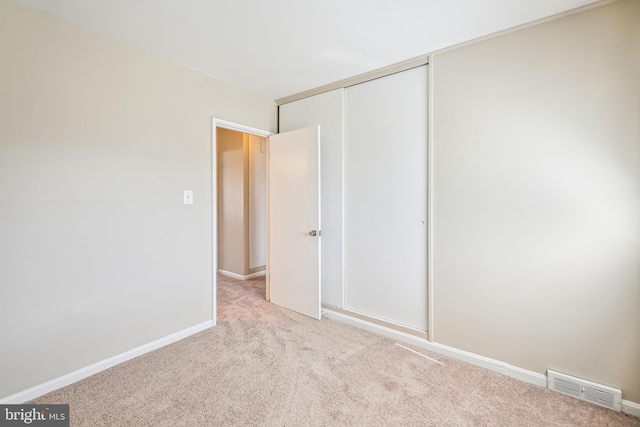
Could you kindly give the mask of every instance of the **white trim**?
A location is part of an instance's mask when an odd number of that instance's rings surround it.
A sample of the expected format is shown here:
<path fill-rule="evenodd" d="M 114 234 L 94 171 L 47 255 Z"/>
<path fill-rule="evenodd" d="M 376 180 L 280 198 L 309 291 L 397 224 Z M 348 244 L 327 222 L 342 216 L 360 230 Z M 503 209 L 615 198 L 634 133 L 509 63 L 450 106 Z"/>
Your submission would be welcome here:
<path fill-rule="evenodd" d="M 345 89 L 344 87 L 340 89 L 341 91 L 341 139 L 340 143 L 341 155 L 341 210 L 340 214 L 341 238 L 341 299 L 340 308 L 344 308 L 346 299 L 346 288 L 345 261 L 346 263 L 345 252 L 346 248 L 345 243 L 345 174 L 345 116 L 346 98 Z"/>
<path fill-rule="evenodd" d="M 244 276 L 247 280 L 259 277 L 266 276 L 266 270 L 267 269 L 251 273 L 248 275 Z"/>
<path fill-rule="evenodd" d="M 219 273 L 225 276 L 240 280 L 247 280 L 267 275 L 266 274 L 266 270 L 264 270 L 252 273 L 248 275 L 242 275 L 231 272 L 225 270 L 219 269 L 218 272 Z"/>
<path fill-rule="evenodd" d="M 219 119 L 213 118 L 214 127 L 218 127 L 236 131 L 255 135 L 263 137 L 267 137 L 273 134 L 272 132 L 266 131 L 251 127 Z"/>
<path fill-rule="evenodd" d="M 265 297 L 266 301 L 270 301 L 270 259 L 271 255 L 270 250 L 270 239 L 271 233 L 270 228 L 271 224 L 270 213 L 270 172 L 270 138 L 267 138 L 266 145 L 266 221 L 266 268 L 265 291 Z M 278 131 L 279 129 L 279 116 L 278 118 Z"/>
<path fill-rule="evenodd" d="M 503 362 L 499 363 L 504 363 L 506 371 L 506 375 L 513 378 L 518 379 L 522 381 L 534 384 L 539 386 L 546 387 L 547 381 L 546 375 L 507 364 Z"/>
<path fill-rule="evenodd" d="M 218 269 L 218 205 L 217 200 L 218 196 L 217 181 L 217 147 L 217 120 L 212 117 L 212 134 L 211 151 L 212 161 L 211 166 L 212 174 L 211 178 L 212 186 L 212 268 L 212 280 L 211 284 L 212 288 L 212 299 L 211 303 L 212 307 L 211 317 L 214 327 L 217 323 L 217 277 L 216 272 Z"/>
<path fill-rule="evenodd" d="M 434 148 L 433 133 L 434 77 L 433 57 L 429 56 L 427 68 L 428 77 L 427 88 L 427 156 L 427 258 L 427 329 L 429 341 L 433 342 L 435 338 L 434 331 L 434 289 L 433 268 L 434 264 L 433 259 L 433 204 L 434 184 L 433 180 L 434 174 L 434 167 L 433 156 Z"/>
<path fill-rule="evenodd" d="M 503 362 L 444 345 L 428 341 L 428 340 L 349 316 L 325 309 L 324 317 L 342 322 L 403 342 L 479 366 L 486 368 L 523 381 L 543 387 L 546 387 L 547 381 L 546 375 L 516 367 Z"/>
<path fill-rule="evenodd" d="M 206 321 L 167 336 L 116 355 L 49 381 L 1 399 L 0 404 L 20 404 L 36 398 L 58 389 L 69 385 L 119 364 L 178 341 L 212 327 L 213 321 Z"/>
<path fill-rule="evenodd" d="M 278 105 L 274 100 L 273 104 L 274 112 L 274 124 L 273 129 L 277 130 L 275 132 L 276 134 L 280 132 L 279 119 L 279 107 Z"/>
<path fill-rule="evenodd" d="M 318 320 L 321 319 L 322 315 L 322 275 L 322 232 L 323 228 L 322 217 L 322 162 L 321 158 L 322 138 L 320 125 L 316 125 L 317 142 L 317 179 L 318 225 L 319 235 L 317 240 L 318 244 L 318 279 L 317 286 L 318 308 L 317 312 L 315 312 Z"/>
<path fill-rule="evenodd" d="M 331 83 L 305 91 L 281 98 L 277 99 L 276 102 L 278 105 L 282 105 L 309 97 L 341 88 L 345 88 L 401 72 L 428 64 L 429 55 L 422 55 L 407 60 L 377 69 Z"/>
<path fill-rule="evenodd" d="M 638 417 L 640 417 L 640 404 L 626 400 L 623 399 L 621 402 L 621 411 L 626 414 Z"/>

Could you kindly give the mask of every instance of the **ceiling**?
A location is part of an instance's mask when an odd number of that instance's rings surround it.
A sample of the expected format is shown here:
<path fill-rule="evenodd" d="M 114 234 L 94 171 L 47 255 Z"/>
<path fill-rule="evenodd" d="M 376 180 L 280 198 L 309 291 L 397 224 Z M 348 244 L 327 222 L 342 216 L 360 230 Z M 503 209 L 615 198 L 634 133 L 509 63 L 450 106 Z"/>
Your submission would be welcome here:
<path fill-rule="evenodd" d="M 20 3 L 32 6 L 91 30 L 117 39 L 269 98 L 276 99 L 362 73 L 499 31 L 599 1 L 593 0 L 253 0 L 16 0 Z"/>

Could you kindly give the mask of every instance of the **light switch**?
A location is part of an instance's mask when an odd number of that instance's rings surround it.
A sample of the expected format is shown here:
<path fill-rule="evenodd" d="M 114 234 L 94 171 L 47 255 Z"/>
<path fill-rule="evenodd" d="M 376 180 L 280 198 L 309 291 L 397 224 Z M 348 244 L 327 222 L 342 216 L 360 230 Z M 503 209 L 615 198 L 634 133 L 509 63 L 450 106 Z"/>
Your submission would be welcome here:
<path fill-rule="evenodd" d="M 192 205 L 193 203 L 193 191 L 191 190 L 185 190 L 183 196 L 183 204 L 188 205 Z"/>

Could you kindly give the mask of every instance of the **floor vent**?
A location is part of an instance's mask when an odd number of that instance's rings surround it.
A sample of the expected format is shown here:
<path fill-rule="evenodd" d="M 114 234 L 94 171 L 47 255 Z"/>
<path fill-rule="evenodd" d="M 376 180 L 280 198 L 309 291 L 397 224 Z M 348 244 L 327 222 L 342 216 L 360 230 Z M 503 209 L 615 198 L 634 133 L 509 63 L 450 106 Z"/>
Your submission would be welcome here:
<path fill-rule="evenodd" d="M 582 400 L 588 401 L 617 411 L 621 411 L 621 390 L 557 372 L 548 369 L 547 374 L 547 380 L 548 388 L 557 391 L 573 396 Z"/>

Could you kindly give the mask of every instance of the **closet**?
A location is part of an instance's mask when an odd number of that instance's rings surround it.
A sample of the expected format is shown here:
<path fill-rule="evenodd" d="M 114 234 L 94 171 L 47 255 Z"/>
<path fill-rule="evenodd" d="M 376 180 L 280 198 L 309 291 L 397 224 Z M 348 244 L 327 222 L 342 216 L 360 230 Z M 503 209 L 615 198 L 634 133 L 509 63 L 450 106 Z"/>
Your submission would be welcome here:
<path fill-rule="evenodd" d="M 335 308 L 423 332 L 427 330 L 427 65 L 415 68 L 279 105 L 279 132 L 319 124 L 321 136 L 321 209 L 322 219 L 321 298 L 326 308 Z"/>

